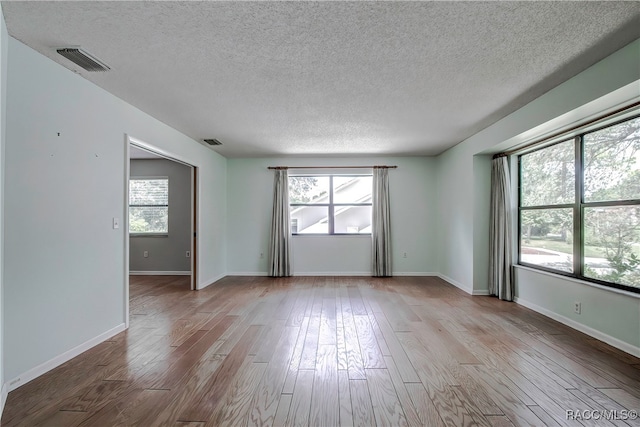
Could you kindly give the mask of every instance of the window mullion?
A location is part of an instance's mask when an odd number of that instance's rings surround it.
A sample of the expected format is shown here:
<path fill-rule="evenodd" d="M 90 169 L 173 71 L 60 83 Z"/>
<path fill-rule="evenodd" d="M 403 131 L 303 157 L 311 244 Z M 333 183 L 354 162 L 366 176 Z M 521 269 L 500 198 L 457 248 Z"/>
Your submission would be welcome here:
<path fill-rule="evenodd" d="M 329 234 L 331 235 L 335 234 L 334 213 L 334 193 L 333 178 L 332 174 L 329 178 L 329 205 L 328 210 L 329 210 L 328 214 L 329 220 Z"/>
<path fill-rule="evenodd" d="M 522 263 L 521 247 L 522 245 L 522 228 L 521 224 L 522 218 L 522 160 L 521 162 L 522 156 L 518 156 L 517 159 L 518 184 L 517 189 L 517 204 L 518 208 L 517 213 L 518 218 L 517 219 L 517 260 L 518 264 Z"/>
<path fill-rule="evenodd" d="M 584 235 L 583 218 L 583 213 L 582 204 L 584 200 L 584 196 L 583 192 L 584 188 L 583 182 L 584 178 L 583 151 L 582 137 L 578 135 L 575 139 L 575 205 L 573 210 L 574 214 L 573 227 L 573 264 L 574 274 L 578 276 L 583 276 L 584 271 L 583 260 Z"/>

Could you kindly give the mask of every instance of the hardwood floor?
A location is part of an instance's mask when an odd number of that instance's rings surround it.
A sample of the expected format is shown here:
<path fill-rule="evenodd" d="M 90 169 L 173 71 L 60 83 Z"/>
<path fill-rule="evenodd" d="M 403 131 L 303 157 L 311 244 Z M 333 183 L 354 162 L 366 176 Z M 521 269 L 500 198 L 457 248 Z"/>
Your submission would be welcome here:
<path fill-rule="evenodd" d="M 640 360 L 518 305 L 487 297 L 472 297 L 435 277 L 399 277 L 386 279 L 329 277 L 300 277 L 281 279 L 258 277 L 229 277 L 202 291 L 189 291 L 188 277 L 131 276 L 131 328 L 9 394 L 1 426 L 242 426 L 246 425 L 345 426 L 553 426 L 576 425 L 599 426 L 640 426 L 632 411 L 640 410 Z"/>

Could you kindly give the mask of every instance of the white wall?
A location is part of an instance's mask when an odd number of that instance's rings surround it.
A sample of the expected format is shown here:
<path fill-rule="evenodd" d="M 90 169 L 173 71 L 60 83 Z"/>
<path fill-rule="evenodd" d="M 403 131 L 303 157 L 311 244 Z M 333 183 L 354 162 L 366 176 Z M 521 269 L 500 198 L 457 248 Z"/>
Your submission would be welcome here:
<path fill-rule="evenodd" d="M 201 221 L 199 230 L 198 251 L 201 261 L 199 285 L 204 286 L 225 274 L 226 160 L 213 152 L 11 38 L 9 42 L 5 184 L 5 269 L 4 274 L 5 378 L 14 388 L 122 328 L 125 320 L 125 244 L 127 236 L 124 219 L 127 211 L 124 194 L 127 156 L 125 134 L 136 137 L 199 167 L 201 182 L 199 190 Z M 111 227 L 113 217 L 120 218 L 122 226 L 116 230 Z"/>
<path fill-rule="evenodd" d="M 4 328 L 5 324 L 4 317 L 4 210 L 4 187 L 5 155 L 6 123 L 6 99 L 7 77 L 7 63 L 8 35 L 3 15 L 0 6 L 0 385 L 1 389 L 0 394 L 0 415 L 2 412 L 6 399 L 7 388 L 4 385 Z"/>
<path fill-rule="evenodd" d="M 630 103 L 634 99 L 640 98 L 640 39 L 630 44 L 510 115 L 438 156 L 438 244 L 440 256 L 438 263 L 440 273 L 469 292 L 486 293 L 488 288 L 486 268 L 488 264 L 488 214 L 490 170 L 488 153 L 499 152 L 519 144 L 548 135 L 588 118 L 596 117 L 602 113 Z M 596 310 L 585 310 L 576 322 L 611 337 L 610 342 L 622 341 L 637 348 L 640 337 L 640 300 L 635 296 L 621 295 L 611 296 L 612 291 L 583 284 L 575 285 L 570 280 L 555 278 L 536 272 L 523 273 L 518 270 L 516 295 L 521 302 L 567 318 L 574 301 L 600 300 Z M 622 325 L 616 318 L 636 321 Z M 561 286 L 562 292 L 553 293 Z"/>
<path fill-rule="evenodd" d="M 130 177 L 168 177 L 169 181 L 168 218 L 168 232 L 166 236 L 154 236 L 134 235 L 130 236 L 129 267 L 130 272 L 151 272 L 163 274 L 176 273 L 190 274 L 191 269 L 191 259 L 186 257 L 186 251 L 191 251 L 192 211 L 191 203 L 192 189 L 191 168 L 183 164 L 165 159 L 139 159 L 130 161 Z M 144 257 L 144 251 L 148 251 L 148 257 Z"/>
<path fill-rule="evenodd" d="M 436 208 L 433 202 L 436 197 L 436 169 L 434 159 L 429 157 L 375 158 L 280 158 L 228 159 L 228 274 L 267 274 L 268 246 L 272 204 L 273 184 L 273 171 L 267 169 L 268 166 L 284 165 L 289 166 L 330 166 L 386 164 L 397 165 L 398 169 L 390 169 L 390 193 L 391 203 L 393 268 L 394 274 L 420 274 L 435 273 L 437 266 L 436 223 Z M 371 236 L 292 236 L 293 275 L 319 274 L 371 275 Z M 401 257 L 405 251 L 408 258 Z"/>

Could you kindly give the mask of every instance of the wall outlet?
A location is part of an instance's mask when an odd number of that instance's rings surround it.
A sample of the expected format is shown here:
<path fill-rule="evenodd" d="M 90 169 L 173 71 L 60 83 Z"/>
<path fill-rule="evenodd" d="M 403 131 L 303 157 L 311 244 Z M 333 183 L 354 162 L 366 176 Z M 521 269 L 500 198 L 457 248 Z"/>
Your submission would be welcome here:
<path fill-rule="evenodd" d="M 261 252 L 260 255 L 260 259 L 263 259 L 264 257 L 264 253 Z"/>
<path fill-rule="evenodd" d="M 407 258 L 407 252 L 404 252 L 403 254 L 403 258 Z"/>
<path fill-rule="evenodd" d="M 581 302 L 576 301 L 575 303 L 574 301 L 574 312 L 577 314 L 581 314 Z"/>
<path fill-rule="evenodd" d="M 119 218 L 114 217 L 113 220 L 113 229 L 119 229 Z"/>
<path fill-rule="evenodd" d="M 143 254 L 144 258 L 148 258 L 149 257 L 149 253 L 148 251 L 144 251 Z"/>
<path fill-rule="evenodd" d="M 190 258 L 191 254 L 190 251 L 187 250 L 186 253 L 186 258 Z"/>

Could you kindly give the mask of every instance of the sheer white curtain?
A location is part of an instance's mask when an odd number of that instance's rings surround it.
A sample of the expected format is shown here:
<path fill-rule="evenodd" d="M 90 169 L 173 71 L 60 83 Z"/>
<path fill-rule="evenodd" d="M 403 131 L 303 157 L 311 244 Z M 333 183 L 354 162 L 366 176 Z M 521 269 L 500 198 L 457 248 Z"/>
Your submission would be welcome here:
<path fill-rule="evenodd" d="M 388 168 L 384 167 L 373 167 L 373 174 L 372 211 L 372 246 L 373 276 L 378 277 L 383 277 L 392 276 L 391 254 L 389 189 L 388 176 Z"/>
<path fill-rule="evenodd" d="M 288 181 L 288 171 L 285 169 L 276 169 L 274 176 L 274 190 L 270 246 L 269 255 L 269 276 L 276 277 L 285 277 L 291 275 L 290 234 L 290 221 L 289 204 Z"/>
<path fill-rule="evenodd" d="M 503 300 L 512 301 L 514 296 L 514 284 L 512 278 L 512 246 L 510 192 L 510 180 L 508 158 L 504 155 L 495 155 L 492 162 L 491 197 L 490 215 L 491 219 L 490 228 L 490 247 L 489 288 L 490 294 L 498 297 Z"/>

